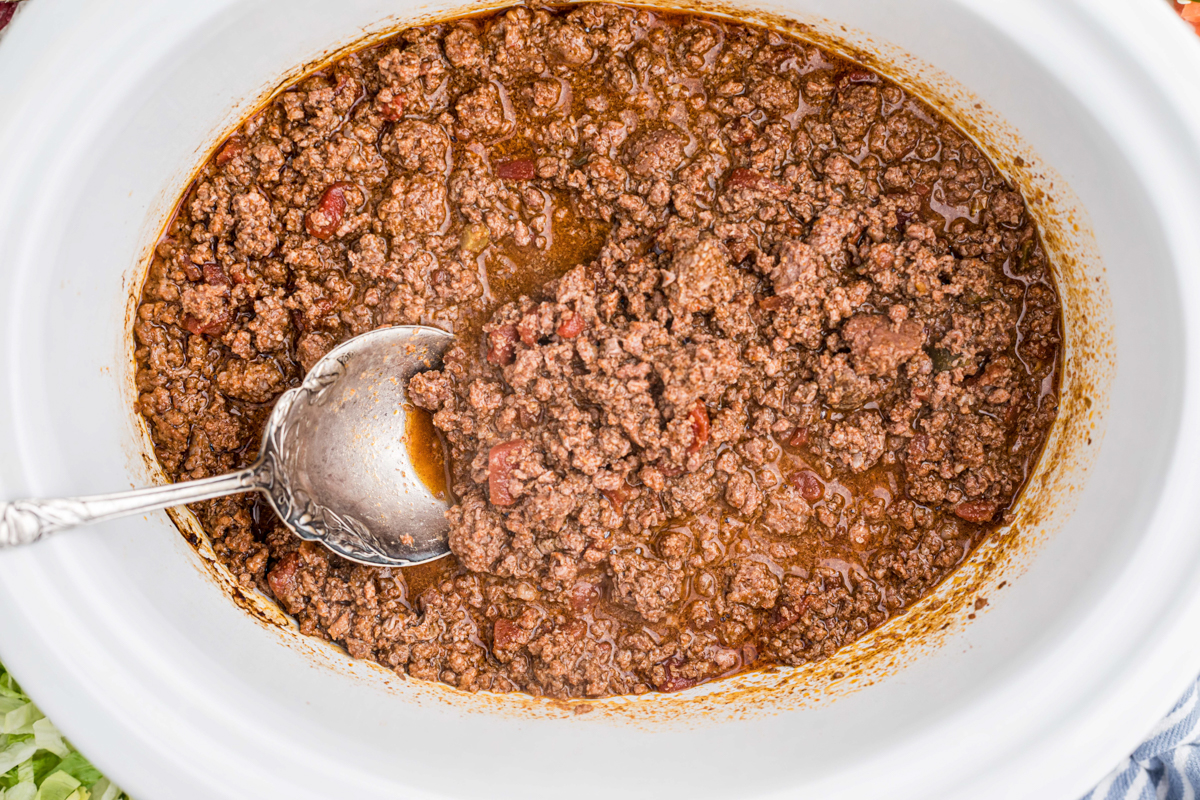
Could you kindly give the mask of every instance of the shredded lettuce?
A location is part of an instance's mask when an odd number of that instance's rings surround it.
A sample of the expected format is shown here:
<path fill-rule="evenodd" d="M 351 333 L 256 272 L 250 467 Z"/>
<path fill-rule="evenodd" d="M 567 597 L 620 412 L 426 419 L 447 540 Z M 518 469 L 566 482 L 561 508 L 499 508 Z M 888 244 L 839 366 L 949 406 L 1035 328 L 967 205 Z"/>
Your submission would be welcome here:
<path fill-rule="evenodd" d="M 42 718 L 32 724 L 34 741 L 38 749 L 48 751 L 61 758 L 65 759 L 72 753 L 62 739 L 61 735 L 49 720 Z"/>
<path fill-rule="evenodd" d="M 74 749 L 58 730 L 37 708 L 21 690 L 4 667 L 0 664 L 0 800 L 130 800 L 122 791 L 99 773 L 84 756 Z"/>
<path fill-rule="evenodd" d="M 74 800 L 79 796 L 82 785 L 77 779 L 62 771 L 56 771 L 43 781 L 35 796 L 35 800 Z"/>
<path fill-rule="evenodd" d="M 43 717 L 32 702 L 27 702 L 4 715 L 2 733 L 12 735 L 33 734 L 32 724 Z"/>

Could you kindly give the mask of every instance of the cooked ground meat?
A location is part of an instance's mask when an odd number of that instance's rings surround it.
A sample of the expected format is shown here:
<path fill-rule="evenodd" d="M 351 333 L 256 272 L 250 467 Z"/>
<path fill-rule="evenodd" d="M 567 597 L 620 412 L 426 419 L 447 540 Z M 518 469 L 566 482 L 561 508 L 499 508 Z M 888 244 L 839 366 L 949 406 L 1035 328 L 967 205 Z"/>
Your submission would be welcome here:
<path fill-rule="evenodd" d="M 1007 516 L 1056 415 L 1060 306 L 1048 263 L 1023 199 L 959 130 L 897 85 L 808 44 L 765 29 L 691 15 L 594 4 L 526 9 L 410 29 L 291 84 L 231 136 L 201 170 L 155 254 L 135 322 L 140 403 L 165 471 L 178 480 L 235 470 L 253 460 L 270 403 L 338 342 L 380 326 L 423 322 L 454 330 L 459 337 L 442 370 L 414 377 L 409 393 L 446 437 L 452 469 L 451 558 L 404 571 L 360 567 L 296 538 L 254 497 L 224 498 L 195 506 L 218 557 L 244 585 L 272 595 L 304 631 L 415 677 L 474 689 L 575 697 L 677 690 L 756 666 L 821 660 L 924 597 Z"/>

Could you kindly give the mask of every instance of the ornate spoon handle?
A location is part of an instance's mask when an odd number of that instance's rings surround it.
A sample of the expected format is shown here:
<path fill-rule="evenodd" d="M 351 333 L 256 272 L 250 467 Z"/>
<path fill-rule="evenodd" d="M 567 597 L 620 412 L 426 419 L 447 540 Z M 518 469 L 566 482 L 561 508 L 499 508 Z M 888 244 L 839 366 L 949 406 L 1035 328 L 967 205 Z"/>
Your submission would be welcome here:
<path fill-rule="evenodd" d="M 51 499 L 28 499 L 0 503 L 0 548 L 31 543 L 52 532 L 85 524 L 214 498 L 257 489 L 264 485 L 264 466 L 256 464 L 242 471 L 188 482 L 150 487 L 117 493 L 75 498 Z"/>

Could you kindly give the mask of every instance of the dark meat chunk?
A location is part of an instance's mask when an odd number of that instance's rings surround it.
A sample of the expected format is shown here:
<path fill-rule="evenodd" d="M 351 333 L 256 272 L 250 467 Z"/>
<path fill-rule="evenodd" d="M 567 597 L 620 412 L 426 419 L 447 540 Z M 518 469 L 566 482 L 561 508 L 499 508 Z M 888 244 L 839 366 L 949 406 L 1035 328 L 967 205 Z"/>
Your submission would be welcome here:
<path fill-rule="evenodd" d="M 467 569 L 482 572 L 489 571 L 503 552 L 508 538 L 503 528 L 478 497 L 468 496 L 449 511 L 451 550 Z"/>
<path fill-rule="evenodd" d="M 686 136 L 676 130 L 670 129 L 659 129 L 648 132 L 637 139 L 629 146 L 629 168 L 636 175 L 643 177 L 667 177 L 682 164 L 685 156 L 685 148 L 688 141 Z"/>
<path fill-rule="evenodd" d="M 487 84 L 461 97 L 456 105 L 460 128 L 464 135 L 471 134 L 477 136 L 494 137 L 502 133 L 505 127 L 505 117 L 499 89 L 492 82 Z"/>
<path fill-rule="evenodd" d="M 573 24 L 565 24 L 556 28 L 550 37 L 550 45 L 553 53 L 561 62 L 573 66 L 579 66 L 587 63 L 593 56 L 593 49 L 588 40 L 587 35 L 581 27 Z"/>
<path fill-rule="evenodd" d="M 900 365 L 921 351 L 925 341 L 924 327 L 918 321 L 907 319 L 895 323 L 885 316 L 873 314 L 858 314 L 846 321 L 842 329 L 842 335 L 850 346 L 855 370 L 865 375 L 880 376 L 894 373 Z"/>
<path fill-rule="evenodd" d="M 224 370 L 217 375 L 217 386 L 223 394 L 242 400 L 255 403 L 264 403 L 276 396 L 284 387 L 284 375 L 278 364 L 271 360 L 264 360 L 251 362 L 235 359 L 227 363 Z"/>
<path fill-rule="evenodd" d="M 524 490 L 521 478 L 528 473 L 528 465 L 532 452 L 530 444 L 521 438 L 491 446 L 488 457 L 488 486 L 490 503 L 497 506 L 510 506 L 520 497 Z"/>
<path fill-rule="evenodd" d="M 196 334 L 218 335 L 224 333 L 231 321 L 232 311 L 229 301 L 229 291 L 226 287 L 209 284 L 185 287 L 181 294 L 181 304 L 184 315 L 184 326 L 190 332 Z"/>
<path fill-rule="evenodd" d="M 731 265 L 728 250 L 716 239 L 703 239 L 695 245 L 683 250 L 673 259 L 672 268 L 674 279 L 667 287 L 667 294 L 679 315 L 714 311 L 719 306 L 729 303 L 740 288 L 738 279 Z"/>
<path fill-rule="evenodd" d="M 612 554 L 609 559 L 614 583 L 614 600 L 635 610 L 648 621 L 656 622 L 665 620 L 668 609 L 678 603 L 682 596 L 682 576 L 672 570 L 663 562 L 630 552 Z"/>
<path fill-rule="evenodd" d="M 820 282 L 827 274 L 827 269 L 815 249 L 804 242 L 788 241 L 782 247 L 776 263 L 772 268 L 770 274 L 776 295 L 788 297 L 812 296 L 821 294 Z"/>
<path fill-rule="evenodd" d="M 750 561 L 743 561 L 737 565 L 736 570 L 730 582 L 730 589 L 726 596 L 729 601 L 766 609 L 774 606 L 780 590 L 780 581 L 764 563 Z"/>
<path fill-rule="evenodd" d="M 442 175 L 447 171 L 449 151 L 451 147 L 450 139 L 444 126 L 418 120 L 403 120 L 395 125 L 384 135 L 380 145 L 381 153 L 403 170 Z"/>

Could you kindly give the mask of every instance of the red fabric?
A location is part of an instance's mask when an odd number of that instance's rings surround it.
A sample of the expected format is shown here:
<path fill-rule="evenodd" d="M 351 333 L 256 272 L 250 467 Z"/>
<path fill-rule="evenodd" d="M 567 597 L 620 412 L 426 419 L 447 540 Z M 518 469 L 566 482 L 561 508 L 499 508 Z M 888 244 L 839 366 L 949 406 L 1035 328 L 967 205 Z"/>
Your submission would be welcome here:
<path fill-rule="evenodd" d="M 15 12 L 18 2 L 0 2 L 0 30 L 3 30 L 11 20 Z"/>

